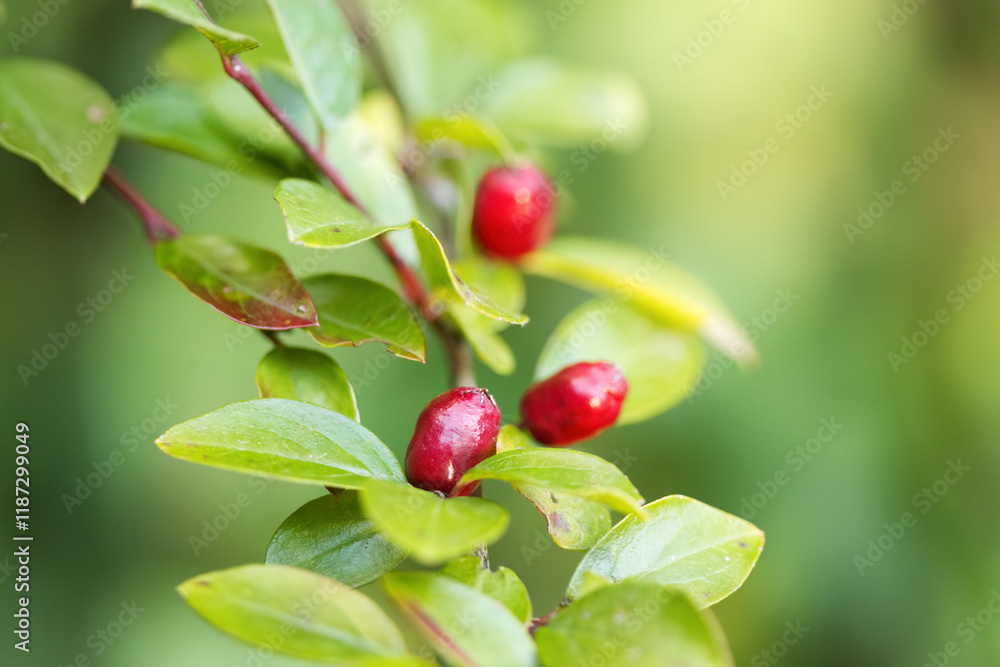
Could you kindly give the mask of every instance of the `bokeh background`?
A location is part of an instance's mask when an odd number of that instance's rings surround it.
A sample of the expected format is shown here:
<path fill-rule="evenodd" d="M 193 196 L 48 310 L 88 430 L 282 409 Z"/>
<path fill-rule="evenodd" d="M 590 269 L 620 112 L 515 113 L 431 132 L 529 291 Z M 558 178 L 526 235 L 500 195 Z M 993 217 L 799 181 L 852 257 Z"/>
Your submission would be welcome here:
<path fill-rule="evenodd" d="M 692 399 L 648 423 L 614 430 L 587 447 L 609 458 L 624 452 L 634 459 L 627 472 L 648 498 L 681 492 L 736 514 L 781 471 L 787 481 L 770 497 L 759 496 L 752 520 L 768 533 L 763 558 L 741 591 L 716 606 L 738 665 L 925 665 L 952 640 L 961 650 L 947 665 L 1000 665 L 1000 623 L 987 608 L 1000 589 L 1000 279 L 988 267 L 1000 248 L 1000 7 L 988 0 L 812 3 L 750 0 L 665 3 L 652 0 L 523 2 L 532 50 L 631 72 L 649 99 L 649 135 L 632 153 L 602 153 L 571 185 L 572 213 L 561 221 L 575 232 L 665 246 L 676 261 L 714 286 L 742 322 L 757 318 L 762 366 L 744 374 L 720 357 L 709 359 L 709 376 Z M 151 441 L 172 424 L 254 396 L 253 370 L 268 345 L 199 304 L 159 271 L 131 213 L 105 192 L 82 208 L 27 162 L 0 152 L 0 273 L 3 296 L 2 383 L 3 479 L 13 477 L 13 424 L 32 425 L 33 651 L 28 657 L 11 650 L 11 547 L 0 550 L 4 629 L 3 664 L 70 665 L 82 655 L 93 664 L 115 666 L 246 665 L 249 649 L 216 632 L 187 609 L 172 587 L 195 574 L 263 559 L 267 539 L 284 517 L 316 493 L 310 488 L 273 482 L 258 493 L 245 477 L 170 460 Z M 180 28 L 155 15 L 131 11 L 124 0 L 69 0 L 19 52 L 73 63 L 120 96 L 138 83 L 164 40 Z M 540 516 L 513 495 L 492 486 L 486 493 L 512 507 L 512 529 L 492 551 L 494 561 L 521 574 L 542 613 L 556 604 L 579 555 L 551 547 Z M 419 408 L 446 385 L 437 349 L 428 368 L 396 359 L 369 386 L 359 387 L 360 408 L 369 427 L 401 454 Z M 288 247 L 270 183 L 239 178 L 187 227 L 236 234 L 277 248 L 294 262 L 310 254 Z M 480 376 L 511 415 L 544 340 L 568 307 L 587 298 L 582 291 L 531 279 L 527 329 L 508 334 L 521 365 L 514 377 Z M 180 156 L 124 144 L 115 159 L 152 201 L 171 215 L 205 183 L 211 168 Z M 71 320 L 82 323 L 82 333 L 25 387 L 15 368 Z M 254 500 L 227 529 L 196 554 L 189 541 L 243 491 Z M 772 136 L 780 147 L 736 192 L 723 199 L 717 185 Z M 125 460 L 70 514 L 62 498 L 117 449 Z M 321 267 L 387 277 L 373 252 L 359 247 L 322 260 Z M 77 307 L 106 287 L 115 269 L 135 276 L 126 289 L 87 323 Z M 914 182 L 906 164 L 950 130 L 957 137 Z M 776 125 L 806 102 L 815 86 L 831 93 L 790 136 Z M 8 0 L 0 52 L 11 53 L 9 36 L 40 4 Z M 906 192 L 862 230 L 857 217 L 899 178 Z M 947 319 L 904 364 L 891 360 L 942 308 Z M 333 352 L 350 374 L 360 375 L 381 353 L 371 347 Z M 117 618 L 125 603 L 143 610 L 110 644 L 97 635 Z M 839 427 L 800 464 L 793 453 L 821 433 L 825 419 Z M 917 519 L 898 540 L 883 535 L 907 511 Z M 549 154 L 553 168 L 573 168 L 571 149 Z M 769 311 L 781 291 L 795 299 L 782 314 Z M 950 465 L 969 468 L 954 484 L 943 482 Z M 937 483 L 933 504 L 916 496 Z M 794 643 L 786 642 L 788 623 L 801 629 Z M 879 537 L 889 550 L 867 554 Z M 0 507 L 13 509 L 10 491 Z"/>

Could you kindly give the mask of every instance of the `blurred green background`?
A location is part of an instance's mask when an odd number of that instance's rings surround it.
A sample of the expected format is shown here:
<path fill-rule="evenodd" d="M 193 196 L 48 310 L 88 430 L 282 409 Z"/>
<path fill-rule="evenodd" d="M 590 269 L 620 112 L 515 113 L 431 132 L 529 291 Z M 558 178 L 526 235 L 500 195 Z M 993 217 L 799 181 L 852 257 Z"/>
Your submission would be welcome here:
<path fill-rule="evenodd" d="M 532 50 L 632 72 L 649 99 L 650 131 L 634 153 L 604 153 L 579 172 L 570 149 L 551 153 L 551 167 L 574 170 L 572 215 L 561 221 L 575 233 L 622 238 L 644 246 L 663 243 L 676 261 L 714 286 L 742 322 L 757 320 L 763 365 L 746 375 L 716 356 L 694 398 L 653 421 L 612 431 L 586 449 L 631 461 L 626 471 L 649 499 L 680 492 L 731 512 L 745 511 L 768 534 L 764 556 L 742 590 L 716 607 L 739 665 L 925 665 L 952 640 L 961 651 L 947 665 L 1000 665 L 1000 620 L 985 610 L 1000 588 L 1000 279 L 975 282 L 1000 248 L 1000 7 L 987 0 L 899 3 L 895 29 L 891 2 L 800 3 L 792 0 L 665 3 L 652 0 L 523 2 Z M 259 490 L 241 476 L 182 463 L 162 455 L 151 441 L 172 424 L 255 395 L 253 371 L 268 345 L 198 303 L 159 271 L 131 213 L 105 192 L 82 208 L 31 165 L 4 152 L 0 154 L 0 271 L 5 301 L 2 353 L 3 476 L 13 478 L 13 424 L 31 424 L 33 524 L 33 652 L 27 657 L 11 649 L 12 547 L 0 550 L 6 664 L 70 665 L 81 655 L 98 666 L 254 665 L 249 649 L 209 628 L 172 591 L 177 583 L 201 572 L 262 560 L 267 541 L 280 520 L 317 492 L 277 482 Z M 137 84 L 176 25 L 147 12 L 132 12 L 123 0 L 69 0 L 19 51 L 75 64 L 119 96 Z M 370 248 L 324 256 L 288 247 L 270 183 L 240 178 L 185 228 L 234 234 L 275 247 L 294 263 L 320 256 L 319 267 L 387 277 Z M 486 492 L 513 509 L 512 528 L 491 554 L 523 576 L 542 614 L 557 603 L 579 556 L 553 547 L 535 510 L 497 485 Z M 446 386 L 440 351 L 426 367 L 396 359 L 358 394 L 364 422 L 401 455 L 420 407 Z M 530 280 L 529 327 L 508 334 L 521 368 L 509 379 L 479 372 L 511 416 L 540 348 L 560 317 L 587 295 L 546 281 Z M 211 168 L 176 155 L 124 144 L 115 160 L 149 198 L 171 216 L 205 183 Z M 73 320 L 83 331 L 26 387 L 15 368 Z M 725 201 L 717 186 L 773 136 L 779 149 Z M 244 491 L 254 500 L 197 555 L 189 541 Z M 106 287 L 116 269 L 136 278 L 88 323 L 77 307 Z M 125 460 L 69 513 L 63 499 L 119 449 Z M 8 0 L 2 54 L 40 3 Z M 906 191 L 865 229 L 850 227 L 899 178 Z M 361 375 L 381 354 L 371 347 L 333 352 L 351 375 Z M 914 182 L 911 161 L 950 129 L 956 138 Z M 110 644 L 100 635 L 132 601 L 142 612 Z M 779 125 L 819 88 L 831 94 L 802 121 Z M 825 419 L 840 426 L 807 460 L 793 453 L 821 433 Z M 907 511 L 917 519 L 898 540 L 885 532 Z M 922 345 L 904 364 L 889 358 L 904 352 L 904 337 Z M 784 313 L 770 312 L 780 290 L 795 300 Z M 959 462 L 969 470 L 949 485 L 945 471 Z M 946 324 L 926 326 L 942 308 Z M 273 657 L 268 665 L 301 664 Z"/>

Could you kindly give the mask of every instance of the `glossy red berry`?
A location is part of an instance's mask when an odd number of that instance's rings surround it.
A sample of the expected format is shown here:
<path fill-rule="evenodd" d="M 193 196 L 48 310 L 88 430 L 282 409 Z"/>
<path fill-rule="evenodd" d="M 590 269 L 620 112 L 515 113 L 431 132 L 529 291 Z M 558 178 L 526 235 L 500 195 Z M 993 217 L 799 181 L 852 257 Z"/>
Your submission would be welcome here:
<path fill-rule="evenodd" d="M 490 256 L 508 260 L 515 260 L 536 249 L 548 241 L 554 231 L 555 215 L 555 190 L 547 176 L 535 166 L 525 166 L 517 168 L 498 167 L 488 171 L 480 181 L 476 194 L 473 217 L 473 231 L 484 252 Z"/>
<path fill-rule="evenodd" d="M 596 435 L 613 425 L 618 418 L 628 389 L 623 370 L 619 366 L 606 363 L 578 363 L 562 370 L 552 376 L 529 387 L 522 398 L 521 409 L 524 425 L 538 442 L 546 445 L 565 446 Z"/>
<path fill-rule="evenodd" d="M 493 397 L 484 389 L 462 387 L 449 390 L 435 398 L 425 407 L 418 418 L 415 430 L 406 452 L 405 467 L 407 481 L 421 489 L 449 494 L 466 471 L 496 453 L 496 442 L 499 431 L 501 415 Z M 478 483 L 462 488 L 461 495 L 468 495 L 478 487 Z"/>

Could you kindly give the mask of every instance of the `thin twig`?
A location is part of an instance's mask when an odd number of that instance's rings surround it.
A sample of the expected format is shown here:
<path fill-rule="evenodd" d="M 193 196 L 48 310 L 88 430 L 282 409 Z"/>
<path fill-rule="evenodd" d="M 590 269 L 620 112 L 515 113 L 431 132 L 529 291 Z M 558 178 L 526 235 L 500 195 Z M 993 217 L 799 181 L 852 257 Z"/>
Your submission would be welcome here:
<path fill-rule="evenodd" d="M 178 237 L 181 233 L 169 220 L 158 211 L 143 197 L 138 192 L 116 168 L 109 165 L 105 172 L 103 179 L 105 184 L 119 194 L 123 200 L 134 209 L 142 221 L 145 233 L 150 243 L 155 245 L 161 241 Z"/>
<path fill-rule="evenodd" d="M 382 251 L 393 267 L 405 296 L 420 312 L 439 334 L 448 351 L 451 379 L 454 386 L 475 385 L 471 356 L 462 335 L 449 323 L 442 320 L 440 312 L 432 307 L 428 294 L 414 271 L 405 262 L 388 239 L 383 235 L 377 239 Z M 376 220 L 355 195 L 339 172 L 321 151 L 310 143 L 278 105 L 270 97 L 238 56 L 219 53 L 227 75 L 242 85 L 283 129 L 306 156 L 346 200 L 357 208 L 374 224 Z M 195 0 L 207 19 L 215 22 L 199 0 Z M 396 95 L 387 79 L 386 86 L 390 93 Z"/>

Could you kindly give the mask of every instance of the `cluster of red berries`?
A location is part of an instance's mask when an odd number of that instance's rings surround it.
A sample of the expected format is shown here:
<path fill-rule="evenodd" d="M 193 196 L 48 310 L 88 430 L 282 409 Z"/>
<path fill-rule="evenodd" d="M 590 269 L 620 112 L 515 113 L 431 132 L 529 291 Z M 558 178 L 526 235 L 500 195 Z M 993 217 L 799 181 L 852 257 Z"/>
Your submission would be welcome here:
<path fill-rule="evenodd" d="M 449 495 L 466 471 L 495 454 L 501 418 L 497 403 L 486 389 L 460 387 L 449 390 L 433 399 L 420 414 L 405 456 L 405 468 L 408 481 L 416 487 Z M 520 400 L 523 425 L 541 444 L 564 447 L 597 435 L 614 424 L 618 417 L 627 391 L 627 384 L 620 366 L 604 363 L 579 363 L 568 367 L 547 379 L 533 384 Z M 462 488 L 458 495 L 469 495 L 479 486 L 475 483 Z"/>
<path fill-rule="evenodd" d="M 449 496 L 464 473 L 495 453 L 501 418 L 496 402 L 486 389 L 460 387 L 448 391 L 433 399 L 420 414 L 405 457 L 406 476 L 412 485 Z M 597 435 L 614 424 L 618 417 L 628 388 L 620 366 L 604 363 L 578 363 L 532 385 L 520 400 L 523 425 L 537 441 L 545 445 L 563 447 Z M 485 173 L 477 190 L 473 215 L 473 231 L 484 254 L 497 259 L 515 261 L 544 244 L 553 235 L 555 219 L 555 192 L 551 181 L 536 167 L 528 165 L 515 168 L 499 167 Z M 460 489 L 458 495 L 469 495 L 478 487 L 478 483 Z"/>

